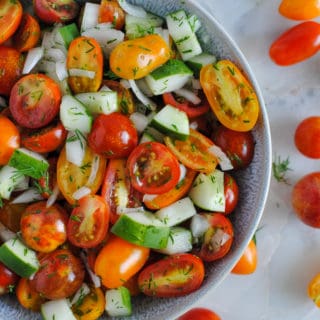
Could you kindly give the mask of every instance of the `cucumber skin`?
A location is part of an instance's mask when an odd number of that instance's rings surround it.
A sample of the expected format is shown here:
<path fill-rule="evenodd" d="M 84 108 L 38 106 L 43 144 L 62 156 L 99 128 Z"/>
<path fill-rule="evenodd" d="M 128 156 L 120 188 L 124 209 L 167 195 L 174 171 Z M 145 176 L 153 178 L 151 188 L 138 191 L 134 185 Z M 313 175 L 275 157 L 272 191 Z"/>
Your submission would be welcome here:
<path fill-rule="evenodd" d="M 65 43 L 66 48 L 67 50 L 69 46 L 73 39 L 81 35 L 80 34 L 77 26 L 75 23 L 71 23 L 71 24 L 60 27 L 58 31 L 60 34 Z"/>
<path fill-rule="evenodd" d="M 155 80 L 159 80 L 165 77 L 166 77 L 178 74 L 183 74 L 187 75 L 188 74 L 192 75 L 193 73 L 191 69 L 182 61 L 177 59 L 171 59 L 163 65 L 152 72 L 151 72 L 150 76 L 154 78 Z"/>

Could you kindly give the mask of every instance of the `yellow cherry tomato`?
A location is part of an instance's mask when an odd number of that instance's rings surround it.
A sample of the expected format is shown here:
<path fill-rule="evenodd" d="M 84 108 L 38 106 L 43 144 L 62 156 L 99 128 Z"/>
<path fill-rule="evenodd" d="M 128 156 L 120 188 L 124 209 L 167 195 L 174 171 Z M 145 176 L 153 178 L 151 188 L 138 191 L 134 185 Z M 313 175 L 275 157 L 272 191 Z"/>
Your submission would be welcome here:
<path fill-rule="evenodd" d="M 312 299 L 316 306 L 319 307 L 320 307 L 320 273 L 318 273 L 312 278 L 308 285 L 307 290 L 308 295 L 310 299 Z"/>
<path fill-rule="evenodd" d="M 117 45 L 111 53 L 110 58 L 110 68 L 118 77 L 126 79 L 139 79 L 144 77 L 152 71 L 170 59 L 170 48 L 162 37 L 156 34 L 152 34 L 143 37 L 125 41 Z"/>

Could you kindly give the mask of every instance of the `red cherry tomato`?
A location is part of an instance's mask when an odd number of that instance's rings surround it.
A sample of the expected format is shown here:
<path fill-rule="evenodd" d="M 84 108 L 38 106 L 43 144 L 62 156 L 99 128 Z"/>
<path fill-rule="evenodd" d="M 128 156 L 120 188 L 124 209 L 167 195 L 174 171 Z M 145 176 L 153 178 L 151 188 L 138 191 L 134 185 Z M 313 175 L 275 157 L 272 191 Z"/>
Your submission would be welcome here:
<path fill-rule="evenodd" d="M 246 248 L 243 253 L 241 257 L 234 267 L 231 272 L 235 274 L 243 275 L 252 273 L 256 270 L 257 264 L 257 252 L 256 245 L 254 240 L 251 240 Z"/>
<path fill-rule="evenodd" d="M 177 320 L 221 320 L 221 319 L 216 313 L 211 310 L 204 308 L 193 308 L 178 318 Z"/>
<path fill-rule="evenodd" d="M 298 217 L 306 224 L 312 227 L 320 228 L 320 172 L 313 172 L 302 177 L 294 186 L 292 192 L 292 205 Z"/>
<path fill-rule="evenodd" d="M 177 254 L 169 256 L 149 265 L 140 272 L 138 279 L 138 283 L 141 291 L 148 296 L 165 297 L 179 297 L 190 293 L 198 289 L 201 285 L 204 279 L 204 266 L 202 260 L 196 256 L 188 253 L 184 254 Z"/>
<path fill-rule="evenodd" d="M 302 154 L 308 157 L 316 159 L 320 159 L 320 116 L 312 116 L 314 117 L 309 117 L 300 122 L 298 126 L 295 131 L 294 141 L 297 148 Z"/>
<path fill-rule="evenodd" d="M 239 194 L 239 189 L 237 184 L 234 178 L 230 175 L 226 173 L 224 173 L 224 185 L 225 205 L 225 209 L 224 214 L 230 214 L 236 207 L 238 202 Z"/>
<path fill-rule="evenodd" d="M 21 75 L 22 71 L 24 58 L 16 49 L 3 46 L 0 46 L 0 94 L 4 95 L 9 96 L 11 90 L 14 85 Z M 1 13 L 1 8 L 0 11 Z M 0 34 L 1 36 L 1 31 Z"/>
<path fill-rule="evenodd" d="M 132 186 L 141 193 L 156 194 L 165 193 L 177 185 L 180 177 L 180 169 L 178 161 L 165 145 L 157 142 L 146 142 L 137 146 L 129 156 L 127 164 L 131 180 Z"/>
<path fill-rule="evenodd" d="M 51 157 L 46 160 L 49 162 L 49 168 L 46 174 L 38 180 L 38 184 L 37 186 L 42 196 L 43 197 L 47 199 L 52 195 L 54 189 L 57 183 L 57 161 L 58 161 L 57 157 Z"/>
<path fill-rule="evenodd" d="M 57 122 L 39 130 L 26 130 L 22 132 L 21 141 L 22 145 L 26 148 L 32 151 L 40 153 L 45 153 L 55 151 L 65 140 L 67 136 L 67 131 L 64 127 L 61 122 Z"/>
<path fill-rule="evenodd" d="M 12 115 L 19 125 L 28 128 L 38 128 L 43 127 L 53 120 L 59 111 L 61 99 L 61 94 L 59 86 L 57 83 L 47 76 L 43 74 L 30 74 L 21 78 L 13 87 L 11 92 L 9 104 Z"/>
<path fill-rule="evenodd" d="M 0 261 L 0 295 L 2 295 L 11 291 L 13 286 L 15 286 L 19 279 L 19 276 L 17 275 L 9 269 L 2 263 Z"/>
<path fill-rule="evenodd" d="M 185 112 L 189 118 L 194 118 L 202 115 L 206 113 L 210 110 L 210 106 L 208 102 L 204 96 L 203 99 L 203 103 L 199 104 L 200 105 L 195 105 L 189 101 L 182 97 L 178 97 L 174 95 L 175 94 L 168 92 L 170 93 L 167 93 L 163 94 L 163 100 L 164 104 L 169 104 Z"/>
<path fill-rule="evenodd" d="M 65 23 L 74 19 L 78 15 L 79 7 L 77 1 L 71 0 L 33 0 L 33 7 L 36 14 L 42 21 L 48 24 L 59 23 Z"/>
<path fill-rule="evenodd" d="M 209 262 L 214 261 L 223 257 L 228 253 L 231 247 L 233 240 L 234 235 L 233 231 L 233 227 L 230 221 L 227 217 L 222 214 L 218 213 L 213 213 L 209 214 L 204 214 L 208 221 L 210 225 L 209 229 L 205 233 L 203 242 L 200 250 L 198 254 L 200 258 L 204 261 Z"/>
<path fill-rule="evenodd" d="M 315 18 L 320 15 L 320 4 L 318 0 L 282 0 L 282 1 L 279 7 L 279 13 L 281 14 L 285 17 L 290 19 L 299 20 L 310 20 Z"/>
<path fill-rule="evenodd" d="M 226 154 L 230 160 L 235 170 L 245 168 L 250 164 L 253 158 L 255 145 L 254 139 L 253 135 L 251 131 L 244 132 L 240 132 L 234 131 L 223 126 L 221 126 L 212 132 L 212 138 L 213 142 L 221 148 Z"/>
<path fill-rule="evenodd" d="M 117 0 L 101 0 L 99 11 L 99 15 L 98 20 L 99 23 L 104 23 L 108 22 L 113 24 L 114 28 L 120 30 L 123 28 L 125 21 L 125 14 L 121 7 L 120 6 Z"/>
<path fill-rule="evenodd" d="M 81 198 L 78 202 L 78 206 L 73 209 L 68 222 L 67 229 L 69 242 L 76 246 L 86 248 L 91 248 L 96 246 L 104 240 L 107 233 L 109 222 L 109 208 L 106 202 L 102 197 L 95 195 L 89 195 Z"/>
<path fill-rule="evenodd" d="M 23 214 L 20 221 L 22 237 L 28 246 L 33 249 L 40 252 L 51 252 L 66 241 L 67 237 L 67 232 L 66 228 L 68 219 L 68 216 L 64 210 L 56 204 L 47 208 L 45 200 L 29 205 L 26 209 Z"/>
<path fill-rule="evenodd" d="M 43 256 L 40 260 L 40 267 L 30 282 L 31 286 L 44 297 L 51 300 L 65 298 L 70 296 L 76 292 L 79 289 L 83 282 L 85 274 L 82 262 L 67 249 L 59 249 Z"/>
<path fill-rule="evenodd" d="M 320 30 L 320 24 L 314 21 L 306 21 L 292 27 L 286 31 L 275 40 L 270 47 L 269 53 L 272 60 L 277 64 L 282 66 L 286 66 L 298 63 L 309 58 L 318 52 L 320 44 L 319 42 Z"/>
<path fill-rule="evenodd" d="M 126 116 L 117 112 L 115 112 L 108 115 L 102 114 L 97 117 L 94 122 L 90 133 L 88 137 L 88 142 L 93 151 L 97 153 L 105 156 L 108 158 L 119 158 L 128 156 L 138 143 L 138 136 L 137 131 L 130 119 Z"/>

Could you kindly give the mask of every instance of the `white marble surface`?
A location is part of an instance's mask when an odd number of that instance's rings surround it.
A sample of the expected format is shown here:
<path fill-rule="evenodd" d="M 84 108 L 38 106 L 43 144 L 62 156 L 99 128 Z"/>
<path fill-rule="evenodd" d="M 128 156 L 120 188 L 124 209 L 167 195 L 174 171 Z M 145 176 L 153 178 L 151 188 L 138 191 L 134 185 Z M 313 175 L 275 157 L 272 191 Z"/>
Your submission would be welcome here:
<path fill-rule="evenodd" d="M 277 182 L 273 177 L 267 203 L 257 236 L 257 244 L 259 260 L 256 272 L 247 276 L 229 275 L 218 288 L 202 299 L 197 305 L 215 310 L 223 320 L 315 320 L 320 318 L 320 311 L 307 296 L 306 292 L 308 283 L 314 275 L 320 271 L 320 230 L 306 226 L 298 219 L 291 208 L 290 197 L 293 184 L 305 174 L 320 170 L 320 161 L 308 159 L 298 152 L 294 145 L 293 137 L 295 129 L 299 122 L 306 117 L 320 114 L 320 54 L 304 62 L 288 67 L 277 67 L 269 58 L 268 51 L 270 44 L 286 29 L 298 23 L 280 16 L 278 12 L 279 0 L 199 0 L 203 7 L 207 8 L 225 28 L 234 39 L 246 57 L 257 79 L 263 94 L 270 120 L 273 148 L 273 156 L 280 156 L 283 160 L 289 157 L 291 170 L 286 174 L 290 185 Z"/>

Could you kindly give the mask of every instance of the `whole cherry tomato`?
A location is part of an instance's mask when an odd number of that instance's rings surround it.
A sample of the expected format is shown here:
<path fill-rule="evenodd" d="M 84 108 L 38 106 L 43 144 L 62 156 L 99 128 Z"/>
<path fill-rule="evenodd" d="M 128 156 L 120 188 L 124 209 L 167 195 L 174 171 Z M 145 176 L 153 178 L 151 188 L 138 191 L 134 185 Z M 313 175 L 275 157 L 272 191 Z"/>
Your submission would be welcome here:
<path fill-rule="evenodd" d="M 3 264 L 0 261 L 0 295 L 10 292 L 11 288 L 15 286 L 19 279 L 19 276 L 9 269 Z"/>
<path fill-rule="evenodd" d="M 255 241 L 252 239 L 244 251 L 241 257 L 234 267 L 231 272 L 235 274 L 241 274 L 241 275 L 245 274 L 249 274 L 253 273 L 256 269 L 257 265 L 257 251 Z"/>
<path fill-rule="evenodd" d="M 316 306 L 320 307 L 320 274 L 318 274 L 314 276 L 309 283 L 307 289 L 308 296 L 313 300 L 316 305 Z"/>
<path fill-rule="evenodd" d="M 224 173 L 224 185 L 225 205 L 225 209 L 224 214 L 230 214 L 236 207 L 238 202 L 239 194 L 239 189 L 237 184 L 234 178 L 230 175 L 226 173 Z"/>
<path fill-rule="evenodd" d="M 204 308 L 193 308 L 178 318 L 177 320 L 221 320 L 221 319 L 216 313 L 211 310 Z"/>
<path fill-rule="evenodd" d="M 120 6 L 117 0 L 101 0 L 99 11 L 99 15 L 98 20 L 99 23 L 104 23 L 108 22 L 113 24 L 114 28 L 120 30 L 123 28 L 125 21 L 125 14 L 123 10 Z"/>
<path fill-rule="evenodd" d="M 318 159 L 320 158 L 320 116 L 313 116 L 307 118 L 300 122 L 295 131 L 294 140 L 296 146 L 299 151 L 304 155 L 311 158 Z"/>
<path fill-rule="evenodd" d="M 320 24 L 314 21 L 306 21 L 292 27 L 279 36 L 270 46 L 269 54 L 272 60 L 277 64 L 282 66 L 286 66 L 298 63 L 309 58 L 318 52 L 320 44 L 319 42 L 320 32 Z"/>
<path fill-rule="evenodd" d="M 320 14 L 320 4 L 318 0 L 282 0 L 282 1 L 279 7 L 279 13 L 283 15 L 284 17 L 295 20 L 310 20 L 315 18 L 319 16 Z"/>
<path fill-rule="evenodd" d="M 292 192 L 292 205 L 298 217 L 306 224 L 312 227 L 320 228 L 320 172 L 313 172 L 302 177 L 294 186 Z"/>

